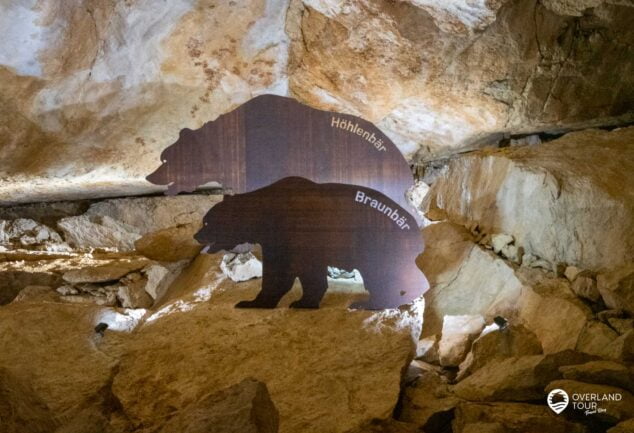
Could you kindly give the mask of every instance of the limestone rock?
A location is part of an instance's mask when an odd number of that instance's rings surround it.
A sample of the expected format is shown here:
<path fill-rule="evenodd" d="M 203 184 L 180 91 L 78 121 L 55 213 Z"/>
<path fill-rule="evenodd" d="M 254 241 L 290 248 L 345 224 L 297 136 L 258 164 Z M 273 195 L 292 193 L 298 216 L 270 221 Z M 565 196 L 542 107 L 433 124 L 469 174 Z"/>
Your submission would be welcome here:
<path fill-rule="evenodd" d="M 607 320 L 609 325 L 621 335 L 622 335 L 633 329 L 634 329 L 634 318 L 610 318 Z"/>
<path fill-rule="evenodd" d="M 472 342 L 480 333 L 484 327 L 485 323 L 481 315 L 470 315 L 454 316 L 444 315 L 442 333 L 438 349 L 440 364 L 444 366 L 457 366 L 462 362 L 469 351 Z"/>
<path fill-rule="evenodd" d="M 598 289 L 605 303 L 609 308 L 616 309 L 622 309 L 634 316 L 634 263 L 615 269 L 610 272 L 602 273 L 597 277 Z"/>
<path fill-rule="evenodd" d="M 252 298 L 259 289 L 260 279 L 236 284 L 223 276 L 219 269 L 220 255 L 201 255 L 174 282 L 161 307 L 146 319 L 144 325 L 131 334 L 112 388 L 132 422 L 152 426 L 163 416 L 182 409 L 203 392 L 213 392 L 231 385 L 250 375 L 265 383 L 280 414 L 280 432 L 344 432 L 355 429 L 375 418 L 385 419 L 392 413 L 400 391 L 401 375 L 413 356 L 412 326 L 418 326 L 405 313 L 398 310 L 379 312 L 348 311 L 345 304 L 332 304 L 328 292 L 321 309 L 313 311 L 301 311 L 285 308 L 293 299 L 282 300 L 282 308 L 270 310 L 234 309 L 236 301 Z M 178 395 L 173 395 L 168 389 L 179 389 Z M 352 402 L 353 410 L 340 401 Z M 183 356 L 189 352 L 197 356 Z"/>
<path fill-rule="evenodd" d="M 520 325 L 512 325 L 502 330 L 496 326 L 488 332 L 483 332 L 479 337 L 474 340 L 469 353 L 466 358 L 460 365 L 460 369 L 458 377 L 459 380 L 465 377 L 472 372 L 477 370 L 493 359 L 509 357 L 514 357 L 530 355 L 537 355 L 542 353 L 541 343 L 531 331 Z"/>
<path fill-rule="evenodd" d="M 495 234 L 491 236 L 491 244 L 495 253 L 501 253 L 502 249 L 513 242 L 515 241 L 512 236 L 505 234 Z"/>
<path fill-rule="evenodd" d="M 426 302 L 424 336 L 440 335 L 445 315 L 481 315 L 489 323 L 496 315 L 507 316 L 517 310 L 517 302 L 523 286 L 516 276 L 513 268 L 499 257 L 475 244 L 472 236 L 463 228 L 447 222 L 443 222 L 424 227 L 423 232 L 426 243 L 426 249 L 417 262 L 429 281 L 431 289 L 425 294 Z"/>
<path fill-rule="evenodd" d="M 233 253 L 225 254 L 221 263 L 221 268 L 224 274 L 233 281 L 237 282 L 246 281 L 255 278 L 262 278 L 262 264 L 251 252 L 235 254 Z"/>
<path fill-rule="evenodd" d="M 19 379 L 12 371 L 4 367 L 0 366 L 0 431 L 7 433 L 47 433 L 56 427 L 57 423 L 52 417 L 51 413 L 45 402 L 38 398 L 34 390 L 27 383 L 28 376 Z"/>
<path fill-rule="evenodd" d="M 171 284 L 178 276 L 188 262 L 186 261 L 180 261 L 164 266 L 157 264 L 152 264 L 145 267 L 142 271 L 146 278 L 147 282 L 144 289 L 155 301 L 161 299 Z"/>
<path fill-rule="evenodd" d="M 141 269 L 149 263 L 146 259 L 138 259 L 134 260 L 120 260 L 114 261 L 110 264 L 97 267 L 89 267 L 67 271 L 62 278 L 67 282 L 75 284 L 78 283 L 98 283 L 118 280 L 131 272 Z"/>
<path fill-rule="evenodd" d="M 574 266 L 567 266 L 565 270 L 564 274 L 567 279 L 571 282 L 573 282 L 577 276 L 582 270 Z"/>
<path fill-rule="evenodd" d="M 589 300 L 593 302 L 597 302 L 602 298 L 598 290 L 596 281 L 590 275 L 586 275 L 582 272 L 576 276 L 575 280 L 572 282 L 571 287 L 574 293 L 581 297 Z"/>
<path fill-rule="evenodd" d="M 607 385 L 624 388 L 634 393 L 634 370 L 630 367 L 624 365 L 613 361 L 598 360 L 589 362 L 584 364 L 564 366 L 559 369 L 562 374 L 564 379 L 582 382 Z"/>
<path fill-rule="evenodd" d="M 580 334 L 577 343 L 576 349 L 582 352 L 603 357 L 611 358 L 613 355 L 610 350 L 611 345 L 620 335 L 611 328 L 603 323 L 598 321 L 589 321 Z"/>
<path fill-rule="evenodd" d="M 634 126 L 609 132 L 594 130 L 571 133 L 549 143 L 536 146 L 474 152 L 452 160 L 447 171 L 434 183 L 424 202 L 425 210 L 439 208 L 445 211 L 451 221 L 464 225 L 476 221 L 484 233 L 502 232 L 513 236 L 516 246 L 523 248 L 525 252 L 541 258 L 550 263 L 564 263 L 588 270 L 619 266 L 634 261 L 634 204 L 627 189 L 621 185 L 634 183 L 634 149 L 628 145 L 634 138 Z M 591 212 L 586 209 L 602 209 L 602 212 Z M 598 166 L 604 167 L 599 171 L 594 168 Z"/>
<path fill-rule="evenodd" d="M 21 290 L 18 294 L 14 299 L 13 302 L 54 302 L 59 301 L 59 297 L 55 291 L 49 286 L 45 286 L 31 285 L 33 286 L 28 286 Z"/>
<path fill-rule="evenodd" d="M 455 419 L 452 424 L 454 433 L 541 433 L 545 432 L 554 433 L 589 433 L 585 426 L 568 421 L 563 417 L 558 417 L 544 405 L 535 405 L 520 403 L 462 403 L 456 408 Z"/>
<path fill-rule="evenodd" d="M 117 298 L 121 306 L 125 308 L 137 309 L 140 308 L 148 308 L 152 305 L 153 300 L 149 293 L 145 290 L 148 283 L 147 279 L 139 273 L 133 273 L 128 275 L 119 282 L 117 289 Z"/>
<path fill-rule="evenodd" d="M 606 60 L 606 52 L 632 38 L 617 28 L 625 27 L 632 12 L 630 7 L 600 0 L 582 3 L 565 0 L 554 0 L 545 5 L 540 2 L 471 2 L 468 8 L 459 3 L 424 0 L 374 3 L 363 1 L 348 3 L 329 1 L 292 2 L 288 13 L 287 28 L 291 41 L 289 76 L 292 93 L 311 103 L 359 114 L 379 124 L 405 154 L 419 160 L 437 159 L 450 153 L 471 149 L 501 139 L 505 132 L 530 134 L 567 123 L 606 115 L 616 103 L 599 85 L 602 76 L 622 90 L 617 99 L 629 104 L 631 81 L 619 82 L 619 75 L 627 74 L 627 67 L 617 58 Z M 577 40 L 570 27 L 579 20 L 585 25 L 600 25 L 610 33 L 607 39 Z M 596 108 L 599 100 L 608 105 L 602 110 Z M 614 112 L 626 113 L 628 109 L 622 107 Z M 574 103 L 571 95 L 582 95 Z M 585 105 L 593 106 L 593 110 L 582 109 Z M 562 10 L 571 11 L 575 14 L 562 14 Z"/>
<path fill-rule="evenodd" d="M 23 218 L 17 218 L 10 221 L 0 219 L 0 244 L 6 248 L 37 249 L 56 252 L 62 252 L 69 251 L 70 247 L 63 241 L 59 234 L 50 228 L 31 219 Z"/>
<path fill-rule="evenodd" d="M 601 396 L 605 394 L 620 394 L 623 398 L 618 401 L 606 400 L 598 403 L 599 407 L 606 409 L 606 412 L 598 412 L 591 417 L 613 423 L 627 420 L 634 417 L 634 396 L 629 392 L 621 388 L 605 385 L 591 384 L 570 380 L 557 380 L 550 383 L 546 388 L 546 392 L 549 392 L 553 389 L 564 389 L 569 395 L 578 394 L 596 394 Z"/>
<path fill-rule="evenodd" d="M 288 37 L 284 30 L 288 1 L 248 0 L 244 2 L 170 2 L 159 10 L 151 0 L 105 4 L 93 8 L 85 1 L 61 8 L 57 2 L 47 0 L 36 8 L 29 2 L 2 3 L 0 27 L 6 30 L 0 49 L 0 98 L 4 101 L 0 116 L 3 132 L 0 144 L 0 177 L 7 180 L 0 185 L 0 201 L 27 202 L 73 198 L 134 195 L 161 191 L 143 179 L 158 165 L 161 150 L 175 141 L 181 128 L 197 128 L 260 93 L 287 93 L 286 76 L 288 52 Z"/>
<path fill-rule="evenodd" d="M 171 227 L 148 233 L 138 239 L 134 243 L 134 247 L 137 252 L 153 260 L 172 262 L 191 259 L 198 255 L 202 247 L 192 236 L 199 230 L 202 220 L 195 224 L 187 224 Z"/>
<path fill-rule="evenodd" d="M 513 401 L 527 401 L 540 399 L 545 397 L 543 389 L 550 382 L 561 377 L 558 368 L 562 366 L 582 363 L 593 359 L 591 356 L 571 351 L 564 351 L 559 353 L 547 355 L 533 355 L 492 360 L 456 385 L 453 390 L 458 397 L 472 401 L 494 401 L 498 400 Z"/>
<path fill-rule="evenodd" d="M 417 433 L 420 431 L 417 425 L 398 421 L 391 419 L 385 420 L 373 420 L 348 433 Z"/>
<path fill-rule="evenodd" d="M 438 345 L 438 336 L 435 335 L 423 338 L 418 341 L 416 352 L 416 358 L 429 363 L 435 364 L 439 364 Z"/>
<path fill-rule="evenodd" d="M 201 226 L 203 217 L 212 206 L 222 199 L 217 195 L 189 195 L 185 196 L 132 198 L 105 200 L 94 204 L 82 215 L 64 218 L 58 222 L 58 226 L 62 231 L 66 240 L 77 248 L 109 248 L 124 252 L 134 250 L 137 240 L 141 248 L 153 254 L 152 247 L 156 247 L 156 256 L 162 258 L 165 254 L 172 254 L 171 258 L 182 259 L 185 253 L 191 251 L 192 241 L 187 236 Z M 166 253 L 163 249 L 166 235 L 169 240 L 176 236 L 184 236 L 177 244 L 176 250 Z M 143 236 L 170 228 L 175 228 L 173 232 L 164 232 L 143 238 Z"/>
<path fill-rule="evenodd" d="M 634 430 L 634 418 L 631 419 L 626 421 L 624 421 L 609 429 L 606 433 L 628 433 Z"/>
<path fill-rule="evenodd" d="M 580 335 L 585 328 L 587 322 L 592 316 L 591 310 L 580 300 L 575 296 L 565 281 L 558 279 L 545 278 L 538 270 L 521 269 L 518 274 L 524 283 L 518 302 L 518 309 L 517 316 L 523 325 L 535 334 L 541 343 L 544 353 L 552 353 L 567 349 L 575 349 Z"/>
<path fill-rule="evenodd" d="M 165 423 L 160 431 L 164 433 L 180 432 L 187 433 L 277 433 L 279 429 L 279 415 L 269 395 L 266 385 L 253 379 L 244 379 L 242 382 L 202 398 L 183 409 L 175 416 Z"/>
<path fill-rule="evenodd" d="M 451 412 L 461 400 L 452 394 L 446 381 L 436 373 L 431 371 L 426 371 L 411 385 L 405 387 L 404 393 L 401 404 L 401 412 L 398 420 L 417 425 L 426 430 L 431 430 L 432 426 L 427 424 L 437 423 L 439 419 L 451 413 Z"/>

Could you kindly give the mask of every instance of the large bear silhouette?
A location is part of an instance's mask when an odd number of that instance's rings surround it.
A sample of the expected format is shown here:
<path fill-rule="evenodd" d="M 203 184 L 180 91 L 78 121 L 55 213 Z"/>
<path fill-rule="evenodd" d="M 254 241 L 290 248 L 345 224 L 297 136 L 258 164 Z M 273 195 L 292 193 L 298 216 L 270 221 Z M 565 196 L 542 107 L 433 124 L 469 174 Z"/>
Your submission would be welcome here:
<path fill-rule="evenodd" d="M 155 184 L 168 186 L 167 194 L 189 192 L 209 182 L 217 182 L 234 193 L 241 193 L 256 190 L 286 177 L 300 176 L 319 183 L 340 183 L 363 186 L 380 191 L 408 210 L 413 211 L 404 194 L 413 184 L 413 176 L 408 164 L 399 150 L 382 132 L 371 123 L 354 116 L 314 109 L 289 98 L 273 95 L 261 95 L 195 130 L 183 129 L 177 141 L 161 153 L 162 164 L 146 179 Z"/>
<path fill-rule="evenodd" d="M 274 308 L 292 286 L 295 278 L 299 277 L 303 290 L 303 297 L 290 306 L 298 308 L 317 308 L 327 288 L 327 266 L 360 270 L 370 298 L 367 302 L 352 304 L 353 308 L 375 309 L 392 308 L 409 302 L 423 294 L 429 287 L 426 279 L 415 263 L 415 259 L 424 250 L 423 240 L 415 219 L 405 210 L 385 195 L 365 187 L 332 183 L 320 184 L 299 177 L 290 177 L 255 191 L 226 197 L 205 215 L 203 228 L 194 236 L 210 252 L 228 250 L 241 243 L 258 243 L 262 246 L 263 264 L 262 289 L 254 300 L 240 302 L 237 307 Z"/>

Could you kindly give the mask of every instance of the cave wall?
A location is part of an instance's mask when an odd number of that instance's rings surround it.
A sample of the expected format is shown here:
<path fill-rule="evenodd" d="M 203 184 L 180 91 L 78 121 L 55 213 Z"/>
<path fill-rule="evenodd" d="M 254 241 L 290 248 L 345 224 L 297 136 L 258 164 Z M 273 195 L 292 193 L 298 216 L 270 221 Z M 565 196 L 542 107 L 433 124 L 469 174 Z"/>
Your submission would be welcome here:
<path fill-rule="evenodd" d="M 634 100 L 632 67 L 634 35 L 630 24 L 634 16 L 631 1 L 503 1 L 459 3 L 424 0 L 409 1 L 247 0 L 224 2 L 206 0 L 166 2 L 161 8 L 147 0 L 116 2 L 79 1 L 65 2 L 22 0 L 0 5 L 0 27 L 4 31 L 0 51 L 0 203 L 139 194 L 158 191 L 143 179 L 155 167 L 160 151 L 176 140 L 180 128 L 195 128 L 261 93 L 289 94 L 312 106 L 357 114 L 378 124 L 412 162 L 423 162 L 496 142 L 508 135 L 623 124 L 631 121 Z"/>

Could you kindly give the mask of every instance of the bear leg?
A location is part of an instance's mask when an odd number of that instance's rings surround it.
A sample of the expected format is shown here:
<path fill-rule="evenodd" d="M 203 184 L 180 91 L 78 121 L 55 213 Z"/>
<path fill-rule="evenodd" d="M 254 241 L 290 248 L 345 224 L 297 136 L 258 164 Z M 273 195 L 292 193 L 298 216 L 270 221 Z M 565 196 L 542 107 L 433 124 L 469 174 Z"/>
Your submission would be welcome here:
<path fill-rule="evenodd" d="M 392 308 L 397 308 L 401 305 L 408 303 L 410 300 L 405 297 L 405 292 L 400 290 L 401 280 L 398 275 L 393 272 L 379 272 L 372 270 L 371 271 L 361 272 L 365 288 L 370 293 L 370 298 L 366 301 L 353 302 L 348 308 L 356 309 L 377 310 Z"/>
<path fill-rule="evenodd" d="M 270 270 L 272 267 L 265 264 L 263 269 L 262 288 L 254 300 L 248 301 L 241 301 L 234 306 L 237 308 L 275 308 L 281 299 L 292 287 L 295 279 L 295 275 L 283 271 L 277 272 Z"/>
<path fill-rule="evenodd" d="M 321 300 L 323 297 L 327 289 L 327 271 L 325 267 L 323 270 L 316 270 L 312 272 L 301 275 L 300 280 L 302 287 L 302 297 L 298 300 L 290 304 L 290 308 L 318 308 Z"/>

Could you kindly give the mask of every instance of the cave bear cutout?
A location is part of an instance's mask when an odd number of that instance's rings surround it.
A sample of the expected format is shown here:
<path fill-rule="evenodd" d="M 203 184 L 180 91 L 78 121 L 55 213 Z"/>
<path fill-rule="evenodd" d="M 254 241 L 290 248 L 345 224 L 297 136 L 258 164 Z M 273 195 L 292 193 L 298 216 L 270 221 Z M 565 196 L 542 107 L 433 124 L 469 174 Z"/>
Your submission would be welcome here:
<path fill-rule="evenodd" d="M 424 250 L 423 239 L 415 220 L 406 210 L 380 192 L 364 187 L 340 184 L 318 184 L 302 178 L 291 177 L 255 191 L 226 197 L 206 214 L 203 227 L 195 236 L 197 241 L 206 246 L 207 253 L 228 250 L 241 243 L 261 244 L 263 257 L 262 289 L 254 300 L 239 302 L 236 307 L 274 308 L 280 300 L 292 287 L 295 278 L 299 277 L 303 290 L 302 298 L 290 306 L 297 308 L 317 308 L 327 289 L 327 266 L 334 266 L 345 269 L 359 269 L 363 278 L 365 287 L 370 295 L 368 302 L 355 303 L 351 307 L 361 309 L 394 308 L 410 302 L 428 290 L 428 282 L 414 261 Z"/>
<path fill-rule="evenodd" d="M 413 184 L 413 175 L 407 162 L 396 146 L 373 124 L 358 117 L 315 109 L 289 98 L 273 95 L 261 95 L 195 130 L 181 129 L 178 140 L 161 153 L 162 164 L 146 179 L 155 185 L 168 185 L 167 195 L 193 191 L 198 187 L 215 181 L 233 193 L 244 193 L 264 187 L 286 177 L 300 176 L 318 183 L 340 183 L 363 186 L 380 191 L 416 215 L 404 194 Z"/>

